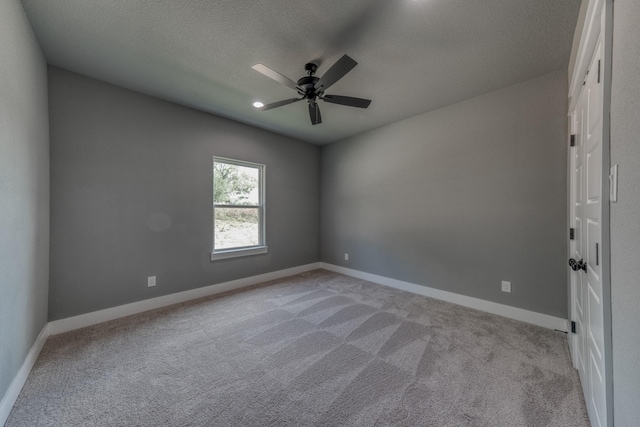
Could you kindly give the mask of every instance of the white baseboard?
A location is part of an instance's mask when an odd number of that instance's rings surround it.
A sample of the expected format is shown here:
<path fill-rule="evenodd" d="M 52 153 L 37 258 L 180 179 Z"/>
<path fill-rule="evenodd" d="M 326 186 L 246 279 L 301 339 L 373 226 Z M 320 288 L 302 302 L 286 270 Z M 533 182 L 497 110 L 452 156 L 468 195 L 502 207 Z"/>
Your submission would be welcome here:
<path fill-rule="evenodd" d="M 190 290 L 167 295 L 97 311 L 49 322 L 49 334 L 54 335 L 139 313 L 191 300 L 224 292 L 237 289 L 272 280 L 320 268 L 320 263 L 312 263 L 304 265 L 249 277 Z"/>
<path fill-rule="evenodd" d="M 480 299 L 407 282 L 326 263 L 320 263 L 320 268 L 391 287 L 440 300 L 449 302 L 498 315 L 547 328 L 560 331 L 567 332 L 567 320 L 544 314 L 530 311 L 506 305 Z"/>
<path fill-rule="evenodd" d="M 22 365 L 1 401 L 0 404 L 0 426 L 4 426 L 9 416 L 14 404 L 18 397 L 29 375 L 33 366 L 49 335 L 48 324 L 46 324 L 43 328 L 31 347 Z"/>

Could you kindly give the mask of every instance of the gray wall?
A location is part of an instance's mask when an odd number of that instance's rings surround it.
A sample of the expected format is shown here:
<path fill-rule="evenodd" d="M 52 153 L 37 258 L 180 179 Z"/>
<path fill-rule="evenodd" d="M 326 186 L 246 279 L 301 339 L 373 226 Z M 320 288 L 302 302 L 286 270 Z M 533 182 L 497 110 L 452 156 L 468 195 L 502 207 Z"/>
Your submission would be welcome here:
<path fill-rule="evenodd" d="M 567 218 L 566 153 L 567 76 L 565 71 L 558 71 L 535 79 L 384 127 L 323 148 L 321 172 L 321 258 L 325 262 L 564 318 L 567 314 L 566 269 Z M 512 294 L 501 292 L 501 279 L 512 281 Z M 350 255 L 350 261 L 344 261 L 344 252 Z"/>
<path fill-rule="evenodd" d="M 163 295 L 314 262 L 319 260 L 319 151 L 318 147 L 130 91 L 50 66 L 49 70 L 51 142 L 51 279 L 48 317 L 53 320 Z M 269 254 L 211 262 L 212 228 L 212 159 L 214 155 L 266 164 L 267 241 Z M 146 276 L 157 275 L 157 287 L 148 289 Z"/>
<path fill-rule="evenodd" d="M 18 0 L 1 0 L 0 5 L 0 401 L 2 399 L 47 319 L 47 303 L 49 256 L 49 161 L 46 66 L 45 61 Z"/>
<path fill-rule="evenodd" d="M 614 417 L 616 426 L 637 426 L 640 419 L 640 315 L 640 83 L 640 26 L 640 3 L 636 0 L 615 0 L 614 5 L 611 123 L 611 163 L 619 165 L 618 203 L 611 203 L 611 274 L 614 388 Z"/>

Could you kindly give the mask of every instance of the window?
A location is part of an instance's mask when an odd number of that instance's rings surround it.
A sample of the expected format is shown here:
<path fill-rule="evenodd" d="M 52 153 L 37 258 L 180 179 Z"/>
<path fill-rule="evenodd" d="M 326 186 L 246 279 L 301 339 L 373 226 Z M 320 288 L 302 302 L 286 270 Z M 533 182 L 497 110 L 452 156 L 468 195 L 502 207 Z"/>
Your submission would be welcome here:
<path fill-rule="evenodd" d="M 264 165 L 222 158 L 213 157 L 213 251 L 210 259 L 214 260 L 265 253 L 269 250 L 265 244 L 264 170 Z"/>

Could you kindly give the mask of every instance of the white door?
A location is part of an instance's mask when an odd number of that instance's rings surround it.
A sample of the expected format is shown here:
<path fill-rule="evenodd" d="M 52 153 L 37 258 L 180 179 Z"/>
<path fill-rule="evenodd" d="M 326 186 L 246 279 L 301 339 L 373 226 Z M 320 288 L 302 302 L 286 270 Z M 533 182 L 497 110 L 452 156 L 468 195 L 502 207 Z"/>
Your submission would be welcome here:
<path fill-rule="evenodd" d="M 586 107 L 584 89 L 579 98 L 574 116 L 575 126 L 575 132 L 574 146 L 572 150 L 571 179 L 572 227 L 574 231 L 574 238 L 571 243 L 571 257 L 576 261 L 584 260 L 583 216 L 584 212 L 584 158 L 584 129 L 583 125 Z M 587 326 L 586 297 L 586 278 L 582 269 L 571 273 L 571 282 L 573 301 L 573 320 L 575 324 L 575 334 L 573 342 L 574 364 L 579 373 L 581 382 L 584 387 L 588 384 L 586 337 Z M 586 392 L 588 388 L 582 387 L 585 394 L 585 401 L 588 401 Z"/>
<path fill-rule="evenodd" d="M 603 86 L 601 82 L 602 44 L 600 39 L 597 45 L 575 112 L 576 130 L 575 145 L 573 149 L 571 198 L 572 204 L 572 226 L 575 230 L 575 239 L 572 245 L 571 252 L 578 268 L 572 275 L 573 320 L 576 324 L 576 336 L 573 347 L 575 364 L 579 372 L 589 415 L 592 425 L 599 427 L 607 424 L 604 358 L 604 339 L 601 268 L 601 208 L 602 190 L 601 185 L 602 165 L 603 105 Z"/>

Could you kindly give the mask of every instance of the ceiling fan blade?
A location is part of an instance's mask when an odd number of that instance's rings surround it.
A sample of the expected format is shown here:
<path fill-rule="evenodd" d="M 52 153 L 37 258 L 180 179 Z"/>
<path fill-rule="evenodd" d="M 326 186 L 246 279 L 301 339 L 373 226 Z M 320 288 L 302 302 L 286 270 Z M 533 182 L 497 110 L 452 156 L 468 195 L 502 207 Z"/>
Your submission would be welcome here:
<path fill-rule="evenodd" d="M 322 121 L 320 111 L 318 104 L 314 102 L 310 102 L 309 105 L 309 112 L 312 124 L 314 125 L 318 124 L 323 122 Z"/>
<path fill-rule="evenodd" d="M 371 104 L 371 100 L 353 97 L 334 95 L 325 95 L 321 98 L 326 102 L 349 106 L 354 107 L 362 108 L 366 108 Z"/>
<path fill-rule="evenodd" d="M 255 64 L 252 68 L 257 71 L 266 76 L 295 90 L 300 90 L 300 89 L 295 82 L 274 70 L 262 64 Z"/>
<path fill-rule="evenodd" d="M 357 62 L 345 54 L 325 73 L 315 85 L 318 92 L 323 92 L 339 80 L 358 64 Z"/>
<path fill-rule="evenodd" d="M 289 99 L 265 105 L 262 107 L 258 108 L 259 110 L 264 111 L 279 107 L 300 101 L 305 98 L 291 98 L 293 99 Z"/>

